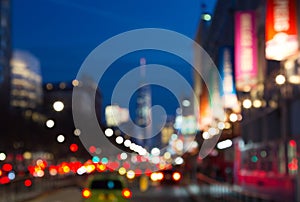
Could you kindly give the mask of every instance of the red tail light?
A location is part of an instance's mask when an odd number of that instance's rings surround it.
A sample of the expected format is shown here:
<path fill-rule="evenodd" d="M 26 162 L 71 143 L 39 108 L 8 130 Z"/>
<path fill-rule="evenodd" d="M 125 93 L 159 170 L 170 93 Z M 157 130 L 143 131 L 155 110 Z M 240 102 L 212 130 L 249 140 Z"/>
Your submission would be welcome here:
<path fill-rule="evenodd" d="M 128 189 L 126 188 L 122 190 L 122 196 L 127 199 L 131 198 L 132 196 L 132 192 Z"/>
<path fill-rule="evenodd" d="M 174 172 L 172 176 L 173 180 L 178 181 L 181 179 L 181 174 L 178 172 Z"/>
<path fill-rule="evenodd" d="M 89 189 L 86 188 L 82 190 L 82 197 L 88 199 L 86 198 L 90 198 L 92 193 L 91 192 Z"/>

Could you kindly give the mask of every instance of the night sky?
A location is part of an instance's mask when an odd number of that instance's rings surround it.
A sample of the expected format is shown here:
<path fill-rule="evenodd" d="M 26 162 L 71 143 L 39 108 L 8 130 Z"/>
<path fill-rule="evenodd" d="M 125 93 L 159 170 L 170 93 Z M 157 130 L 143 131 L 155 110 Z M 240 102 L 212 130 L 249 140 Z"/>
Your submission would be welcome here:
<path fill-rule="evenodd" d="M 118 1 L 88 0 L 86 1 L 78 0 L 13 0 L 12 31 L 12 41 L 14 49 L 20 49 L 29 51 L 40 60 L 43 82 L 72 81 L 76 76 L 77 72 L 85 58 L 93 49 L 106 40 L 113 36 L 129 30 L 141 28 L 162 28 L 175 31 L 194 39 L 202 10 L 201 4 L 206 2 L 207 6 L 206 11 L 212 12 L 215 0 L 200 1 L 194 0 L 183 1 L 159 0 L 146 1 L 142 0 Z M 145 56 L 148 61 L 154 62 L 170 66 L 180 73 L 192 84 L 192 73 L 191 68 L 186 66 L 182 61 L 178 61 L 168 54 L 145 52 L 147 53 L 136 53 L 126 59 L 120 59 L 111 70 L 116 78 L 139 64 L 139 57 Z M 100 81 L 100 85 L 104 99 L 104 105 L 108 104 L 112 87 L 116 81 L 112 79 L 109 71 L 104 80 Z M 122 71 L 115 70 L 122 65 Z M 164 90 L 159 93 L 165 93 Z"/>

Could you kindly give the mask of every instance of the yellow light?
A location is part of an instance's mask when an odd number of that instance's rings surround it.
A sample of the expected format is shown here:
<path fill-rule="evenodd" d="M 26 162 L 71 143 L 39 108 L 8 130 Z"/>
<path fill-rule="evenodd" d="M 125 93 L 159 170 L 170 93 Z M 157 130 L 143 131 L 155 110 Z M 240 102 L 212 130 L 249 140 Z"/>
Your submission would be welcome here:
<path fill-rule="evenodd" d="M 169 152 L 165 152 L 164 154 L 164 158 L 167 160 L 171 158 L 171 154 Z"/>
<path fill-rule="evenodd" d="M 225 123 L 225 129 L 230 129 L 231 125 L 230 123 L 226 122 Z"/>
<path fill-rule="evenodd" d="M 123 167 L 121 167 L 121 169 L 120 167 L 118 171 L 120 175 L 125 175 L 126 173 L 126 169 Z"/>
<path fill-rule="evenodd" d="M 175 172 L 175 174 L 174 172 L 172 176 L 175 181 L 177 181 L 181 179 L 181 174 L 179 172 Z"/>
<path fill-rule="evenodd" d="M 63 166 L 63 172 L 65 173 L 69 173 L 70 171 L 70 170 L 69 166 Z"/>
<path fill-rule="evenodd" d="M 97 164 L 97 169 L 99 172 L 103 172 L 106 168 L 106 166 L 102 164 L 98 165 Z"/>
<path fill-rule="evenodd" d="M 162 180 L 164 176 L 163 173 L 159 172 L 158 174 L 157 172 L 157 178 L 158 180 Z"/>
<path fill-rule="evenodd" d="M 96 168 L 95 165 L 92 164 L 90 165 L 85 166 L 86 168 L 87 173 L 91 173 L 91 172 L 95 171 Z"/>
<path fill-rule="evenodd" d="M 256 108 L 260 108 L 262 105 L 262 101 L 257 99 L 253 101 L 253 106 Z"/>
<path fill-rule="evenodd" d="M 131 198 L 132 194 L 130 190 L 126 188 L 122 190 L 122 196 L 127 199 Z"/>
<path fill-rule="evenodd" d="M 84 189 L 82 192 L 82 194 L 83 198 L 87 198 L 91 197 L 91 193 L 92 194 L 90 190 L 88 189 Z"/>
<path fill-rule="evenodd" d="M 153 172 L 155 173 L 151 173 L 150 178 L 153 182 L 156 182 L 158 179 L 157 173 Z"/>
<path fill-rule="evenodd" d="M 75 87 L 79 85 L 79 81 L 75 79 L 75 80 L 72 81 L 72 85 Z"/>

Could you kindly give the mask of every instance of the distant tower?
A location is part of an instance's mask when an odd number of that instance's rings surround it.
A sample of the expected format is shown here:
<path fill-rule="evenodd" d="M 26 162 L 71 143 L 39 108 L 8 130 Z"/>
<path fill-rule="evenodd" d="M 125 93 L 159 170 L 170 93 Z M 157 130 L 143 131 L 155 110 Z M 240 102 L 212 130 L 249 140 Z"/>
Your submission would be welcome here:
<path fill-rule="evenodd" d="M 141 58 L 140 62 L 141 68 L 141 77 L 142 83 L 141 81 L 141 86 L 138 91 L 137 99 L 136 118 L 136 124 L 142 128 L 148 126 L 151 122 L 152 117 L 151 108 L 152 103 L 151 94 L 151 90 L 150 85 L 146 85 L 144 84 L 145 80 L 146 72 L 145 66 L 146 62 L 145 58 Z M 140 138 L 141 136 L 143 138 L 139 141 L 143 146 L 147 147 L 151 146 L 151 142 L 152 128 L 149 128 L 149 130 L 145 131 L 145 134 L 140 134 Z"/>

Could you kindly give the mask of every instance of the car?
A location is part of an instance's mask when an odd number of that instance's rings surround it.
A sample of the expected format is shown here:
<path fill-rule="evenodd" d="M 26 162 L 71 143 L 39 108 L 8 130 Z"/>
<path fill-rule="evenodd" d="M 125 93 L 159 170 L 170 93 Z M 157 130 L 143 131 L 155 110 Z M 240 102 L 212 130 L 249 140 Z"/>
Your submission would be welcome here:
<path fill-rule="evenodd" d="M 116 174 L 104 173 L 100 174 L 93 175 L 88 177 L 86 185 L 82 190 L 82 193 L 83 201 L 86 202 L 128 202 L 132 195 L 132 193 L 128 187 L 127 186 L 126 179 Z"/>
<path fill-rule="evenodd" d="M 179 171 L 171 169 L 165 169 L 167 170 L 162 170 L 155 172 L 151 173 L 150 178 L 153 182 L 157 182 L 161 184 L 170 185 L 175 185 L 180 183 L 182 179 L 182 175 Z"/>

